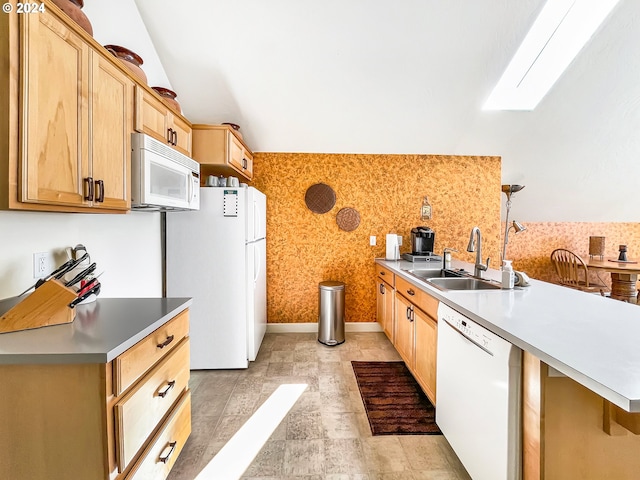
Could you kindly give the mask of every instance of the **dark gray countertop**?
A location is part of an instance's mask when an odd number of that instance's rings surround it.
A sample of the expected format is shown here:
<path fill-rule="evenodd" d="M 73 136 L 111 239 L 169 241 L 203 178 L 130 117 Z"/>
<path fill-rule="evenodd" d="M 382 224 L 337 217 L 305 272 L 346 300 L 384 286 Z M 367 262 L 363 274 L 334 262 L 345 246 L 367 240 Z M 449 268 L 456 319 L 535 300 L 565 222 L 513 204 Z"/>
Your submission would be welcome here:
<path fill-rule="evenodd" d="M 75 320 L 68 324 L 44 327 L 36 329 L 0 334 L 0 364 L 52 364 L 75 363 L 107 363 L 177 315 L 191 305 L 192 298 L 99 298 L 96 302 L 77 306 L 77 314 Z M 8 310 L 16 301 L 12 299 L 0 301 L 0 315 Z"/>

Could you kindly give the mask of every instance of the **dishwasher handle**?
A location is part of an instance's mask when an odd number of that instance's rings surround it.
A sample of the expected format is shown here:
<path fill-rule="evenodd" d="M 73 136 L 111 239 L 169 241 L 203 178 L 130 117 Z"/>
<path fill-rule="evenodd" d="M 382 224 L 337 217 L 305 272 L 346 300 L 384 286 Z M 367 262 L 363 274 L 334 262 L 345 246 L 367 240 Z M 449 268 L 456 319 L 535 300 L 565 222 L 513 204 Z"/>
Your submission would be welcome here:
<path fill-rule="evenodd" d="M 439 320 L 443 321 L 452 328 L 452 330 L 459 334 L 463 338 L 482 350 L 486 353 L 491 356 L 495 355 L 489 350 L 474 340 L 470 338 L 463 333 L 457 328 L 448 320 L 445 318 L 440 318 Z"/>

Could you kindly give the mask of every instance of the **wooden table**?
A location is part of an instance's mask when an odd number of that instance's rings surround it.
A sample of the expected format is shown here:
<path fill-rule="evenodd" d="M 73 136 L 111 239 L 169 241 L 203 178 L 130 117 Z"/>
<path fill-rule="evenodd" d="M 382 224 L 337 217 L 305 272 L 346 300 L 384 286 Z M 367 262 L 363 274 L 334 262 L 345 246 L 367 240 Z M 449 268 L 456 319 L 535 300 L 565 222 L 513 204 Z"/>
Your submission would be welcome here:
<path fill-rule="evenodd" d="M 593 258 L 588 258 L 586 266 L 590 269 L 607 271 L 611 273 L 612 289 L 611 294 L 611 298 L 628 302 L 636 303 L 637 293 L 636 284 L 640 270 L 640 260 L 631 258 L 629 262 L 618 262 L 616 258 L 602 260 Z"/>

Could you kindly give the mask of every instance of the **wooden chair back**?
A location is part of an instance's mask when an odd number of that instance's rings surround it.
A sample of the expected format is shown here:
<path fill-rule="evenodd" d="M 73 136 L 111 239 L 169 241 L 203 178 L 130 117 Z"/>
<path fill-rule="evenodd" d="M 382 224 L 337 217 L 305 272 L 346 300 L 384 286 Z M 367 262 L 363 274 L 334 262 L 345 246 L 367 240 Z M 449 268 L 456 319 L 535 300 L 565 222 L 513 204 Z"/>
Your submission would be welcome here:
<path fill-rule="evenodd" d="M 588 270 L 587 266 L 580 256 L 564 248 L 560 248 L 553 251 L 550 257 L 561 284 L 575 288 L 582 289 L 590 287 L 589 283 Z"/>

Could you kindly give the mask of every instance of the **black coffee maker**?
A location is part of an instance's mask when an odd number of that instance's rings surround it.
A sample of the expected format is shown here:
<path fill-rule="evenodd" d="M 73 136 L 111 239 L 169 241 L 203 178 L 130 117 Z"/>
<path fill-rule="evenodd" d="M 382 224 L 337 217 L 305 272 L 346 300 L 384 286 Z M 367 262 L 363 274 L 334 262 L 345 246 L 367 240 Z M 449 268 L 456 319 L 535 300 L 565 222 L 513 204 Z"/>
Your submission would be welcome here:
<path fill-rule="evenodd" d="M 412 255 L 417 256 L 429 256 L 433 254 L 435 238 L 435 232 L 428 227 L 419 226 L 411 229 L 411 237 Z"/>

